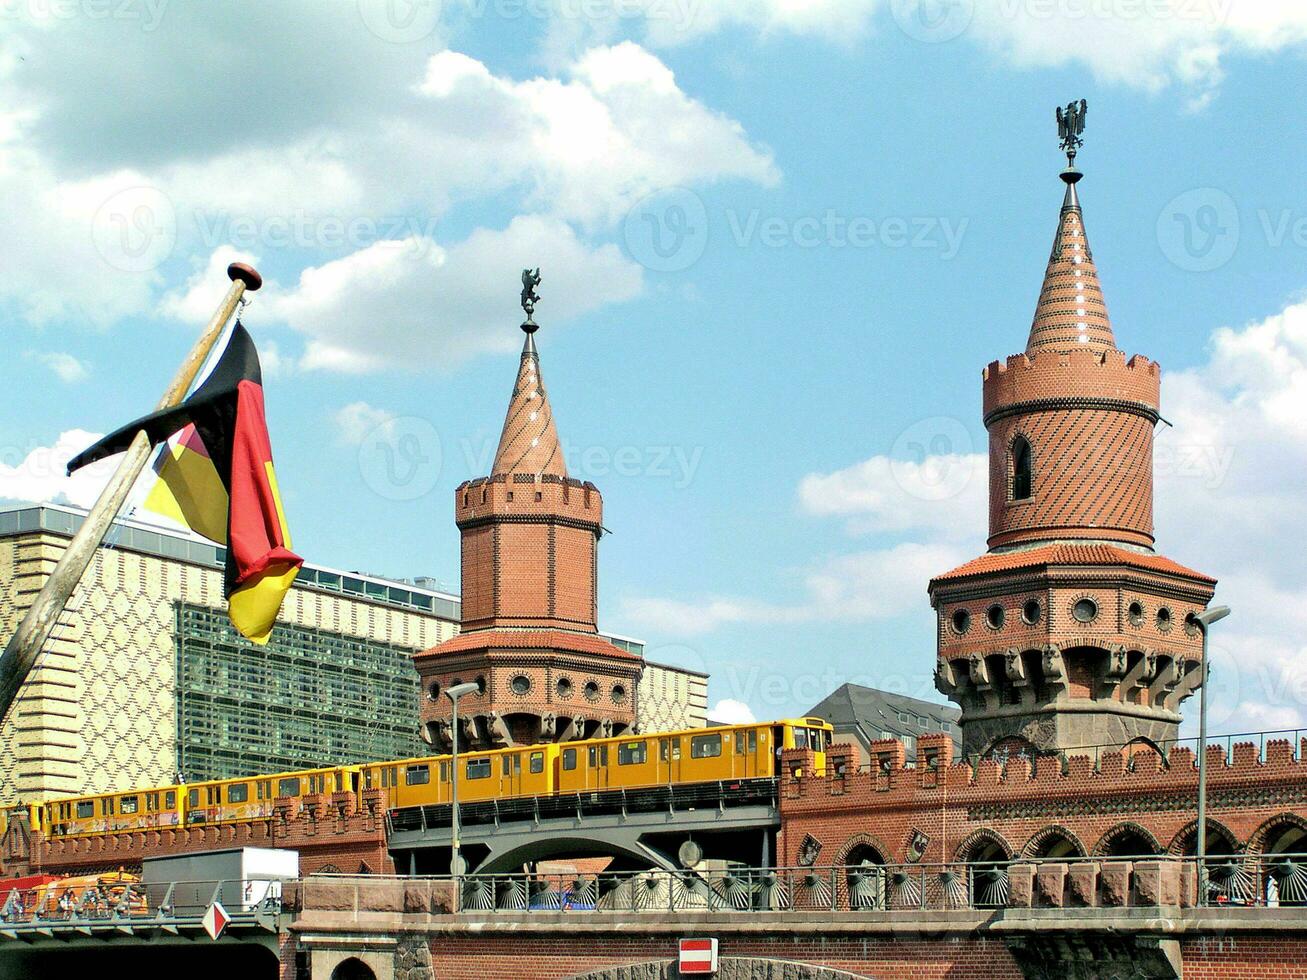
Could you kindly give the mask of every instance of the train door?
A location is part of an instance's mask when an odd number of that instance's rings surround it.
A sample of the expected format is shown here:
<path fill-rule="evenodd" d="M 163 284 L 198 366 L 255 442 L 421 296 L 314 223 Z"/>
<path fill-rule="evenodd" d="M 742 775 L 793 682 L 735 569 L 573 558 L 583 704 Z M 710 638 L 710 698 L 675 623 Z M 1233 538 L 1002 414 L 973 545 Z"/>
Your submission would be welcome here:
<path fill-rule="evenodd" d="M 501 772 L 500 797 L 516 797 L 522 795 L 522 752 L 506 752 L 501 757 Z"/>
<path fill-rule="evenodd" d="M 609 771 L 609 747 L 607 743 L 588 746 L 588 759 L 590 774 L 590 789 L 603 790 L 608 788 L 610 784 Z"/>
<path fill-rule="evenodd" d="M 746 730 L 742 729 L 735 731 L 735 754 L 733 770 L 736 778 L 754 778 L 758 776 L 758 731 L 755 727 Z"/>
<path fill-rule="evenodd" d="M 658 746 L 659 774 L 662 780 L 668 783 L 679 783 L 681 778 L 681 740 L 679 736 L 661 736 L 658 740 Z"/>

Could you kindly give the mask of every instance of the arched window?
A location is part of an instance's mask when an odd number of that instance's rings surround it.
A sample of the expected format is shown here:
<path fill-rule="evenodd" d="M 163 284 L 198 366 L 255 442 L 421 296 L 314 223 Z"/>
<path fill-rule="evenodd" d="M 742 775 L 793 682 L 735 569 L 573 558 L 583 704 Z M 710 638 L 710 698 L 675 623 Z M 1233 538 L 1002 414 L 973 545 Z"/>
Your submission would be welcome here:
<path fill-rule="evenodd" d="M 1023 436 L 1017 436 L 1012 445 L 1012 500 L 1021 500 L 1030 498 L 1032 494 L 1032 472 L 1031 449 L 1029 442 Z"/>

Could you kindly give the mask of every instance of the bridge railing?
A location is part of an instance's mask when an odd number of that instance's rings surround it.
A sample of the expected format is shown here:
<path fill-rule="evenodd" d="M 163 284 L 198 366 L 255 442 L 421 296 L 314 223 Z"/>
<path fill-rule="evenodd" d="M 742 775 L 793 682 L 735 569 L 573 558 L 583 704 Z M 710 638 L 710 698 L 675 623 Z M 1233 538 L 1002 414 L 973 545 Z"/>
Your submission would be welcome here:
<path fill-rule="evenodd" d="M 0 892 L 0 930 L 17 925 L 74 926 L 149 924 L 200 920 L 212 903 L 219 902 L 231 918 L 272 917 L 281 911 L 283 881 L 255 879 L 168 882 L 147 882 L 124 880 L 111 874 L 93 882 L 82 878 L 51 881 L 37 886 Z"/>

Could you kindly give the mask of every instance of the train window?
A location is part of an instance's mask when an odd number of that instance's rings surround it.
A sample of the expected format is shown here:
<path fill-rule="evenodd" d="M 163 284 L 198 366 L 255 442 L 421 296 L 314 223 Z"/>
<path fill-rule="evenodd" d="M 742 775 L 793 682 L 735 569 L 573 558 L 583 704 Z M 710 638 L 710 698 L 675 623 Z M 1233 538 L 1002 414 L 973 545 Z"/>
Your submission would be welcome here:
<path fill-rule="evenodd" d="M 747 732 L 748 742 L 748 750 L 749 754 L 754 754 L 757 750 L 757 745 L 758 735 L 757 731 L 752 729 Z"/>
<path fill-rule="evenodd" d="M 321 774 L 313 774 L 308 777 L 310 794 L 318 794 L 324 792 L 324 776 Z"/>
<path fill-rule="evenodd" d="M 170 790 L 165 793 L 164 802 L 165 808 L 169 810 L 175 809 L 176 805 L 176 798 L 175 791 Z"/>
<path fill-rule="evenodd" d="M 574 748 L 568 748 L 563 750 L 562 755 L 562 768 L 568 771 L 575 770 L 577 766 L 577 750 Z"/>
<path fill-rule="evenodd" d="M 740 755 L 744 755 L 746 751 L 746 732 L 740 731 L 735 733 L 735 737 L 736 753 Z"/>
<path fill-rule="evenodd" d="M 406 768 L 405 775 L 405 781 L 406 785 L 420 785 L 429 783 L 430 777 L 429 765 L 422 765 L 411 765 Z"/>
<path fill-rule="evenodd" d="M 534 752 L 530 754 L 529 765 L 529 771 L 533 774 L 538 774 L 543 772 L 544 768 L 544 752 Z"/>
<path fill-rule="evenodd" d="M 189 807 L 197 807 L 199 804 L 199 793 L 198 789 L 192 789 L 188 791 L 187 798 L 187 803 Z"/>
<path fill-rule="evenodd" d="M 83 819 L 92 817 L 94 812 L 94 806 L 93 801 L 78 801 L 76 804 L 76 814 L 78 819 Z"/>
<path fill-rule="evenodd" d="M 618 752 L 618 765 L 624 765 L 643 764 L 646 760 L 647 754 L 646 743 L 642 741 L 620 744 Z"/>
<path fill-rule="evenodd" d="M 473 759 L 467 760 L 465 772 L 467 779 L 472 780 L 486 778 L 491 775 L 491 761 L 487 758 Z"/>
<path fill-rule="evenodd" d="M 146 807 L 147 813 L 157 811 L 159 802 L 159 793 L 152 793 L 146 795 Z"/>
<path fill-rule="evenodd" d="M 102 813 L 106 815 L 113 814 L 115 809 L 114 804 L 114 800 L 111 798 L 105 798 L 101 800 L 102 806 Z"/>
<path fill-rule="evenodd" d="M 299 777 L 287 777 L 279 779 L 278 784 L 278 796 L 284 797 L 293 796 L 299 796 L 301 789 L 301 781 Z"/>
<path fill-rule="evenodd" d="M 808 748 L 808 730 L 801 728 L 794 728 L 794 747 L 800 749 L 804 749 Z"/>
<path fill-rule="evenodd" d="M 371 769 L 364 769 L 364 788 L 369 789 L 373 787 L 374 783 L 374 771 Z"/>
<path fill-rule="evenodd" d="M 125 796 L 120 798 L 120 812 L 123 814 L 133 814 L 139 811 L 139 796 L 131 795 L 133 796 Z"/>
<path fill-rule="evenodd" d="M 516 752 L 513 756 L 513 770 L 514 774 L 520 775 L 521 771 L 521 754 Z"/>
<path fill-rule="evenodd" d="M 248 801 L 248 783 L 231 784 L 228 788 L 227 799 L 229 803 L 240 803 Z"/>
<path fill-rule="evenodd" d="M 607 745 L 589 747 L 589 763 L 592 768 L 598 766 L 603 767 L 608 766 L 608 749 Z"/>
<path fill-rule="evenodd" d="M 450 777 L 449 772 L 449 762 L 441 762 L 439 768 L 439 778 L 441 782 L 448 782 Z"/>
<path fill-rule="evenodd" d="M 712 735 L 691 736 L 691 758 L 694 759 L 719 757 L 722 753 L 722 740 L 720 732 Z"/>
<path fill-rule="evenodd" d="M 511 775 L 511 764 L 509 755 L 504 755 L 502 758 L 502 775 L 506 777 Z"/>
<path fill-rule="evenodd" d="M 661 762 L 668 762 L 670 755 L 670 740 L 666 738 L 659 739 L 659 757 Z"/>
<path fill-rule="evenodd" d="M 813 729 L 810 734 L 811 746 L 814 751 L 824 751 L 824 737 L 825 733 L 819 729 Z"/>
<path fill-rule="evenodd" d="M 207 787 L 207 796 L 209 805 L 221 805 L 223 799 L 222 786 Z"/>

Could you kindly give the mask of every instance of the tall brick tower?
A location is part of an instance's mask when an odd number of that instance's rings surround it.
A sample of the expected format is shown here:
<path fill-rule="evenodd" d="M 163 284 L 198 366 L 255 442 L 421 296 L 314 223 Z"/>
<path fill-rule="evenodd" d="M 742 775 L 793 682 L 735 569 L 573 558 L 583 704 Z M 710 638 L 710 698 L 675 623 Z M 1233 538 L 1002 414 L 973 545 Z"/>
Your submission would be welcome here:
<path fill-rule="evenodd" d="M 482 691 L 459 700 L 460 748 L 485 748 L 619 735 L 634 727 L 636 690 L 643 660 L 602 639 L 597 632 L 597 544 L 602 532 L 602 498 L 595 485 L 568 477 L 534 341 L 534 281 L 523 292 L 525 344 L 491 476 L 463 483 L 455 492 L 455 517 L 461 534 L 462 633 L 414 658 L 422 683 L 422 735 L 441 750 L 450 748 L 450 703 L 443 690 L 463 682 L 477 682 Z"/>
<path fill-rule="evenodd" d="M 1060 175 L 1067 188 L 1025 352 L 991 363 L 983 372 L 983 421 L 989 433 L 989 553 L 931 580 L 928 592 L 937 615 L 938 647 L 936 686 L 961 708 L 964 752 L 1044 751 L 1175 737 L 1181 704 L 1200 685 L 1201 638 L 1190 617 L 1204 609 L 1214 593 L 1215 580 L 1156 554 L 1152 531 L 1152 444 L 1159 413 L 1160 367 L 1139 354 L 1129 358 L 1117 348 L 1075 189 L 1082 175 L 1074 163 L 1084 103 L 1066 109 L 1072 130 L 1062 134 L 1069 165 Z"/>

